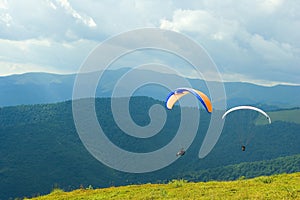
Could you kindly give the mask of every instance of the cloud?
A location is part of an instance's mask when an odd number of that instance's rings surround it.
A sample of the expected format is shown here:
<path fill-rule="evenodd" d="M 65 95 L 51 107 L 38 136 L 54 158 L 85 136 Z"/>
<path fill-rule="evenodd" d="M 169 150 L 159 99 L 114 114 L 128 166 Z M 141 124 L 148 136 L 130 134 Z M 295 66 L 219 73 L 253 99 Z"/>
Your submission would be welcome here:
<path fill-rule="evenodd" d="M 8 9 L 8 4 L 7 0 L 1 0 L 0 3 L 0 9 Z"/>
<path fill-rule="evenodd" d="M 8 70 L 9 63 L 15 63 L 26 66 L 32 65 L 46 71 L 49 69 L 59 71 L 76 71 L 84 59 L 97 44 L 114 35 L 137 28 L 148 27 L 159 27 L 184 33 L 196 41 L 205 48 L 227 79 L 232 81 L 241 79 L 248 80 L 261 80 L 272 83 L 281 82 L 299 83 L 300 72 L 299 68 L 300 58 L 300 5 L 297 0 L 258 0 L 241 2 L 229 0 L 176 1 L 172 0 L 161 1 L 157 0 L 150 1 L 130 0 L 113 1 L 109 0 L 83 2 L 79 0 L 54 0 L 36 1 L 0 0 L 0 61 Z M 157 60 L 163 60 L 165 57 L 158 57 Z"/>
<path fill-rule="evenodd" d="M 272 13 L 278 9 L 280 9 L 280 6 L 283 2 L 283 0 L 261 0 L 263 1 L 258 1 L 256 2 L 258 6 L 258 10 L 259 8 L 262 12 L 271 13 Z"/>
<path fill-rule="evenodd" d="M 46 72 L 49 68 L 59 71 L 69 71 L 76 72 L 83 61 L 98 43 L 114 34 L 140 27 L 149 26 L 153 27 L 159 25 L 159 19 L 165 15 L 164 7 L 168 7 L 169 1 L 162 3 L 160 1 L 154 1 L 144 2 L 127 0 L 118 2 L 104 1 L 85 3 L 81 1 L 53 0 L 41 1 L 33 1 L 21 2 L 12 0 L 1 4 L 3 16 L 0 21 L 0 38 L 2 69 L 11 67 L 13 62 L 20 66 L 23 62 L 25 67 L 29 64 L 36 66 L 42 71 L 43 65 Z M 156 10 L 155 15 L 151 10 Z M 173 12 L 168 11 L 170 15 Z M 161 7 L 162 4 L 166 5 Z"/>
<path fill-rule="evenodd" d="M 221 18 L 208 11 L 204 10 L 182 10 L 180 9 L 175 11 L 171 21 L 165 19 L 161 20 L 160 28 L 164 29 L 168 29 L 176 31 L 182 31 L 187 32 L 191 34 L 195 33 L 202 36 L 215 40 L 222 40 L 231 39 L 234 34 L 238 31 L 239 25 L 237 21 L 230 20 Z"/>
<path fill-rule="evenodd" d="M 69 0 L 60 0 L 56 1 L 60 4 L 60 6 L 64 8 L 67 14 L 70 14 L 72 17 L 81 22 L 89 27 L 96 27 L 97 25 L 93 19 L 93 18 L 90 17 L 85 15 L 81 15 L 75 10 L 72 7 L 68 1 Z M 50 6 L 56 10 L 56 6 L 54 6 L 54 4 L 50 2 Z"/>
<path fill-rule="evenodd" d="M 150 1 L 144 1 L 124 0 L 115 2 L 107 0 L 99 1 L 95 1 L 83 3 L 82 1 L 54 0 L 19 2 L 21 1 L 12 0 L 7 3 L 2 3 L 6 10 L 1 12 L 3 16 L 1 19 L 9 21 L 11 27 L 6 27 L 0 24 L 0 38 L 15 40 L 21 40 L 35 38 L 50 38 L 55 40 L 66 41 L 80 39 L 85 39 L 101 41 L 113 35 L 141 27 L 158 27 L 160 19 L 172 15 L 172 1 L 168 0 L 162 2 L 158 0 Z"/>
<path fill-rule="evenodd" d="M 8 27 L 11 26 L 12 18 L 8 13 L 3 13 L 0 15 L 0 19 L 3 24 Z"/>
<path fill-rule="evenodd" d="M 84 37 L 84 33 L 93 32 L 93 31 L 97 25 L 93 18 L 86 13 L 79 10 L 75 10 L 67 0 L 47 1 L 15 1 L 11 0 L 6 4 L 5 9 L 1 9 L 1 14 L 0 27 L 2 29 L 0 32 L 0 37 L 4 39 L 17 40 L 23 40 L 35 38 L 49 38 L 62 41 L 72 40 L 75 38 L 68 38 L 67 32 L 70 30 L 80 38 Z M 85 38 L 90 37 L 87 33 Z"/>
<path fill-rule="evenodd" d="M 295 12 L 291 12 L 293 3 L 287 5 L 282 1 L 277 1 L 259 1 L 247 2 L 244 7 L 240 2 L 234 5 L 229 1 L 225 1 L 216 7 L 216 1 L 210 1 L 200 5 L 198 9 L 178 9 L 174 11 L 171 18 L 161 20 L 160 27 L 185 33 L 198 41 L 210 54 L 223 73 L 234 80 L 234 76 L 229 74 L 234 74 L 239 81 L 242 76 L 246 80 L 264 80 L 272 82 L 290 82 L 296 84 L 300 84 L 299 79 L 300 73 L 299 68 L 300 54 L 299 35 L 300 29 L 292 26 L 299 23 L 299 16 L 295 16 Z M 291 32 L 287 32 L 279 28 L 279 24 L 276 20 L 281 22 L 280 26 L 294 30 Z M 270 23 L 273 19 L 276 23 Z M 298 38 L 295 42 L 295 38 Z"/>
<path fill-rule="evenodd" d="M 24 69 L 24 73 L 28 71 L 22 65 L 29 67 L 28 69 L 34 69 L 40 71 L 50 71 L 52 70 L 56 72 L 73 73 L 77 71 L 82 63 L 89 53 L 97 44 L 96 42 L 87 40 L 79 40 L 71 42 L 57 42 L 50 39 L 31 39 L 18 41 L 6 40 L 0 39 L 0 63 L 2 60 L 1 67 L 1 74 L 7 73 L 8 71 L 13 72 L 13 70 L 7 70 L 10 68 L 14 69 L 14 66 L 18 66 L 17 71 Z"/>
<path fill-rule="evenodd" d="M 0 77 L 1 76 L 7 76 L 13 74 L 20 74 L 30 72 L 43 72 L 54 73 L 63 74 L 68 73 L 68 71 L 60 70 L 56 69 L 51 66 L 44 67 L 46 66 L 44 65 L 37 65 L 33 63 L 22 63 L 10 62 L 6 62 L 0 61 L 1 69 Z"/>

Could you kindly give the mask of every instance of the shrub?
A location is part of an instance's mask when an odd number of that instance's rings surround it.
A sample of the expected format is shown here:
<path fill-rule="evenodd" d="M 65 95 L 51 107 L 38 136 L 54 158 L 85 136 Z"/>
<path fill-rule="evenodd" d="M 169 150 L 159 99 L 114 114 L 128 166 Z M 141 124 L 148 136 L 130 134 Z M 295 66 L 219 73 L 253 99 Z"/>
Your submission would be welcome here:
<path fill-rule="evenodd" d="M 178 180 L 174 179 L 167 184 L 169 184 L 175 187 L 176 188 L 181 187 L 186 183 L 189 181 L 182 179 Z"/>

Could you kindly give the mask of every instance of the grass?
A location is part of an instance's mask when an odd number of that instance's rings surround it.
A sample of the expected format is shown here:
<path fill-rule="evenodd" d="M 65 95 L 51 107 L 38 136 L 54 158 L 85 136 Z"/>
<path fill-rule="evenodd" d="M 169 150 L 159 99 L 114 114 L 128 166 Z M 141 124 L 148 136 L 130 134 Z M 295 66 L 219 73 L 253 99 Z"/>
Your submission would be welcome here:
<path fill-rule="evenodd" d="M 58 189 L 56 189 L 51 193 L 47 195 L 34 198 L 32 200 L 72 200 L 85 199 L 89 200 L 104 199 L 141 199 L 145 200 L 162 199 L 300 199 L 300 172 L 297 173 L 268 176 L 263 176 L 251 179 L 241 179 L 234 181 L 216 181 L 195 183 L 184 180 L 173 180 L 166 184 L 155 184 L 133 185 L 100 189 L 79 189 L 69 192 L 64 192 Z"/>
<path fill-rule="evenodd" d="M 300 124 L 300 109 L 294 109 L 290 110 L 284 110 L 278 111 L 268 112 L 269 115 L 272 120 L 272 122 L 279 121 L 291 122 L 295 123 Z M 265 118 L 265 117 L 261 115 L 260 114 L 256 120 L 256 124 L 259 125 L 265 124 L 268 122 Z"/>

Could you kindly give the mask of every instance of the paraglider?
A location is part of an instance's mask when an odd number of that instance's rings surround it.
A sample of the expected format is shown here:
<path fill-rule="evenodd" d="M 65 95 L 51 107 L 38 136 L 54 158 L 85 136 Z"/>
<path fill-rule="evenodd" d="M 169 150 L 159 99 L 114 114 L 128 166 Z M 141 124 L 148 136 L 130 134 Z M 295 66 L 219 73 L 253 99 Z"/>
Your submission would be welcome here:
<path fill-rule="evenodd" d="M 234 107 L 228 110 L 223 114 L 222 119 L 224 119 L 229 113 L 239 110 L 247 109 L 249 110 L 253 110 L 258 112 L 265 116 L 269 123 L 270 125 L 271 123 L 271 119 L 267 113 L 260 109 L 252 106 L 236 106 L 238 107 Z M 242 145 L 241 146 L 242 151 L 245 151 L 246 147 L 244 144 Z"/>
<path fill-rule="evenodd" d="M 183 156 L 185 153 L 185 151 L 183 147 L 179 152 L 176 153 L 177 158 L 179 156 Z"/>
<path fill-rule="evenodd" d="M 170 93 L 169 94 L 166 100 L 166 106 L 168 109 L 172 109 L 175 103 L 182 97 L 188 94 L 191 94 L 195 96 L 201 103 L 209 114 L 210 113 L 212 112 L 212 104 L 209 98 L 202 92 L 198 90 L 191 88 L 178 88 L 176 89 Z M 178 153 L 177 151 L 176 156 L 182 156 L 185 154 L 185 150 L 182 148 Z"/>
<path fill-rule="evenodd" d="M 245 147 L 246 148 L 243 144 L 242 146 L 242 151 L 245 151 Z"/>
<path fill-rule="evenodd" d="M 271 119 L 267 113 L 266 113 L 262 110 L 258 108 L 251 106 L 239 106 L 232 108 L 227 111 L 223 114 L 222 119 L 230 113 L 234 111 L 244 109 L 248 109 L 256 111 L 264 115 L 269 122 L 270 125 L 271 123 Z"/>
<path fill-rule="evenodd" d="M 212 104 L 210 100 L 205 94 L 198 90 L 191 88 L 177 88 L 177 89 L 171 92 L 168 96 L 166 102 L 166 106 L 168 109 L 172 109 L 173 106 L 179 99 L 187 94 L 193 94 L 202 104 L 206 110 L 207 112 L 211 113 L 212 111 Z"/>

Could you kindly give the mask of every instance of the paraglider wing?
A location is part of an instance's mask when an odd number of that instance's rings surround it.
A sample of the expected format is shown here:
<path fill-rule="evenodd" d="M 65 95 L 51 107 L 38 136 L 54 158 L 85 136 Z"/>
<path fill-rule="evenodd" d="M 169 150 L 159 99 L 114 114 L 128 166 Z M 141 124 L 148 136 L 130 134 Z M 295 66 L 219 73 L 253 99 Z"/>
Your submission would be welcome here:
<path fill-rule="evenodd" d="M 234 111 L 243 109 L 247 109 L 254 110 L 261 113 L 262 114 L 268 119 L 269 123 L 271 123 L 271 119 L 267 113 L 260 109 L 252 106 L 236 106 L 238 107 L 234 107 L 225 112 L 223 116 L 222 117 L 223 120 L 226 116 L 228 114 Z"/>
<path fill-rule="evenodd" d="M 174 91 L 171 92 L 168 96 L 166 102 L 166 106 L 168 109 L 172 109 L 173 105 L 182 97 L 187 94 L 192 94 L 197 97 L 205 108 L 207 112 L 211 113 L 212 111 L 212 105 L 210 99 L 203 93 L 195 89 L 191 88 L 179 88 Z"/>

